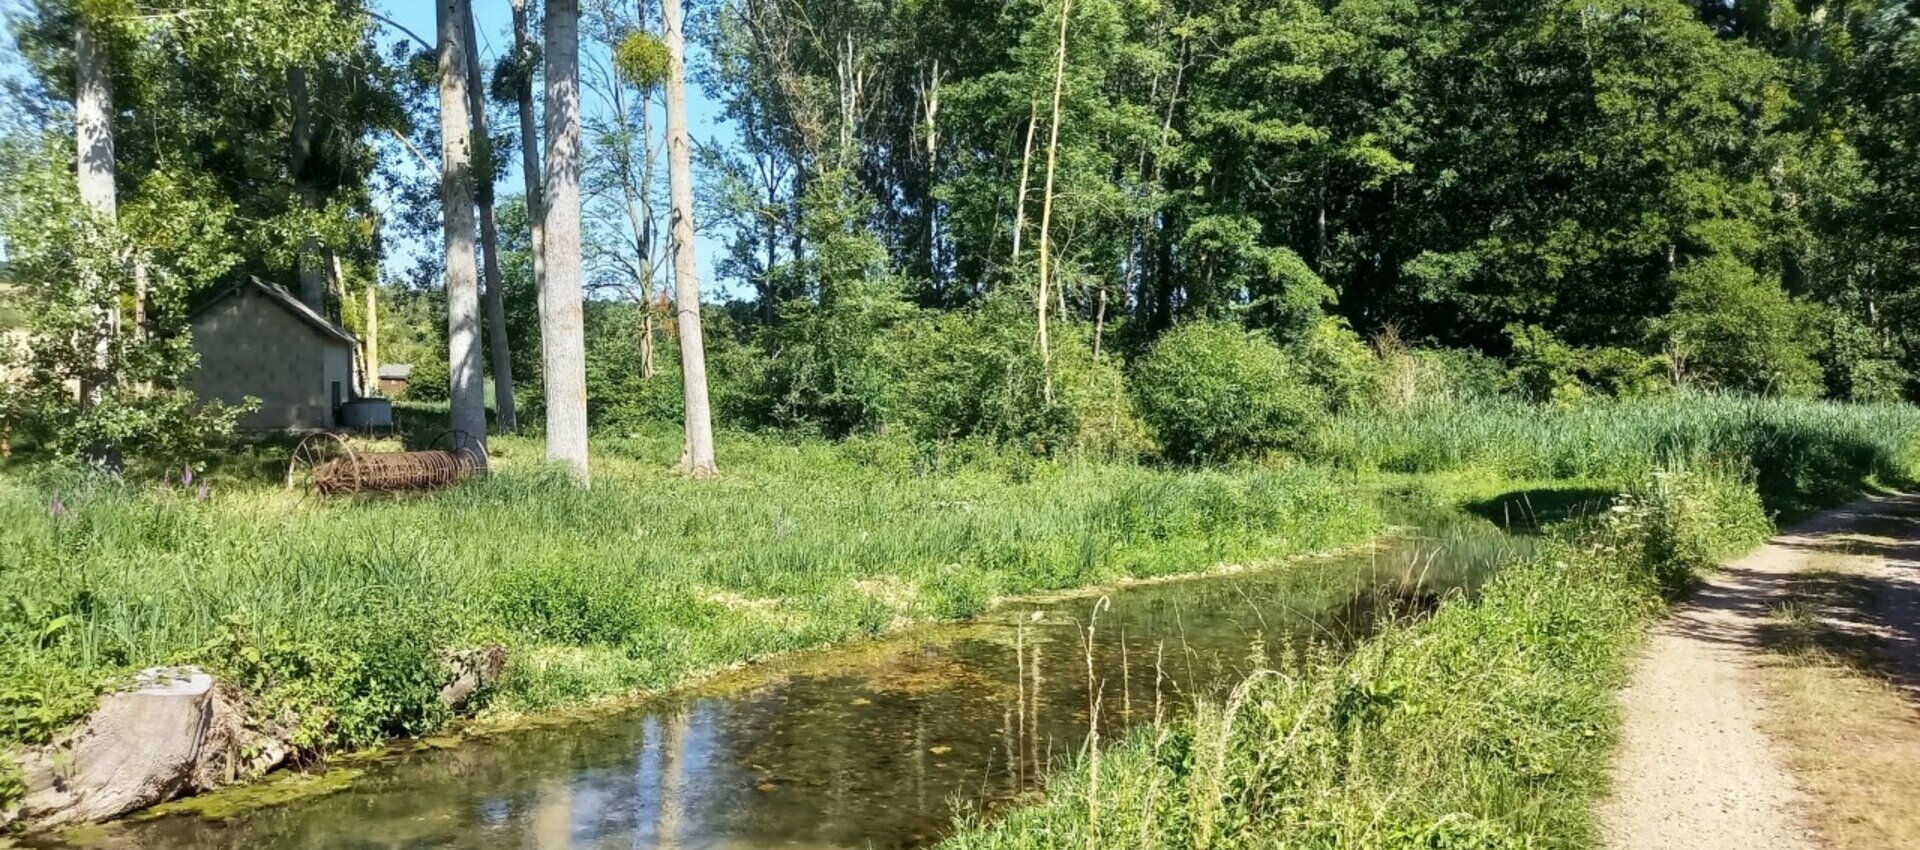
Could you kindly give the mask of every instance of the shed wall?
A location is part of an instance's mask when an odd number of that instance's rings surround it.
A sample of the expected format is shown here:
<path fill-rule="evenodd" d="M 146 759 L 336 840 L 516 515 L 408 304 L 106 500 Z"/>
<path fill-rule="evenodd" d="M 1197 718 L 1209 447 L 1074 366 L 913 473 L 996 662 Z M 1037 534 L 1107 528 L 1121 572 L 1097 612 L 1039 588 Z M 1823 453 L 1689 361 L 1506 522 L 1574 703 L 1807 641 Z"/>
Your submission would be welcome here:
<path fill-rule="evenodd" d="M 321 333 L 258 292 L 247 287 L 193 319 L 193 343 L 201 361 L 188 384 L 200 399 L 237 403 L 249 395 L 260 399 L 260 408 L 242 419 L 239 426 L 247 430 L 318 429 L 334 425 L 330 383 L 341 381 L 343 399 L 351 395 L 351 349 L 345 342 Z"/>

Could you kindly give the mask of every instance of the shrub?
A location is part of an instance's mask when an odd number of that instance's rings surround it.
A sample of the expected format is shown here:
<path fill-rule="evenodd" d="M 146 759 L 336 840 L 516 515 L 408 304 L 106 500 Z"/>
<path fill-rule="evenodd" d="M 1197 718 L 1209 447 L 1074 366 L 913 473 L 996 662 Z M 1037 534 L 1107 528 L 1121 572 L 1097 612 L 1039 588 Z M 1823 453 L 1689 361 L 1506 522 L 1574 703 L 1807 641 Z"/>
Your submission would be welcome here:
<path fill-rule="evenodd" d="M 1328 405 L 1335 412 L 1357 408 L 1376 403 L 1382 394 L 1384 383 L 1380 358 L 1349 326 L 1344 319 L 1329 317 L 1317 321 L 1294 347 L 1294 352 L 1312 383 L 1321 390 Z"/>
<path fill-rule="evenodd" d="M 1024 301 L 994 299 L 969 310 L 926 316 L 897 328 L 894 347 L 899 374 L 889 382 L 891 420 L 920 440 L 937 442 L 977 438 L 1018 446 L 1041 456 L 1068 453 L 1109 457 L 1137 457 L 1149 451 L 1152 442 L 1126 391 L 1124 375 L 1111 361 L 1094 357 L 1084 324 L 1058 323 L 1052 329 L 1052 400 L 1045 396 L 1046 375 L 1034 350 L 1037 328 Z"/>
<path fill-rule="evenodd" d="M 445 402 L 449 400 L 451 379 L 448 363 L 438 360 L 429 360 L 415 364 L 403 395 L 406 401 L 423 402 Z"/>
<path fill-rule="evenodd" d="M 1626 348 L 1606 346 L 1580 347 L 1569 345 L 1541 326 L 1517 325 L 1507 328 L 1513 348 L 1509 381 L 1519 394 L 1535 402 L 1565 406 L 1580 403 L 1592 397 L 1633 398 L 1660 394 L 1671 388 L 1666 377 L 1666 361 Z"/>
<path fill-rule="evenodd" d="M 1324 416 L 1322 399 L 1309 382 L 1304 369 L 1272 342 L 1229 323 L 1195 321 L 1178 326 L 1153 345 L 1132 374 L 1132 387 L 1142 413 L 1168 457 L 1187 462 L 1246 458 L 1302 445 Z"/>
<path fill-rule="evenodd" d="M 1668 343 L 1692 377 L 1708 386 L 1786 396 L 1813 396 L 1821 390 L 1821 372 L 1813 357 L 1817 347 L 1815 307 L 1789 297 L 1776 280 L 1765 278 L 1733 257 L 1714 256 L 1692 262 L 1675 275 L 1676 296 L 1672 314 L 1664 321 Z"/>

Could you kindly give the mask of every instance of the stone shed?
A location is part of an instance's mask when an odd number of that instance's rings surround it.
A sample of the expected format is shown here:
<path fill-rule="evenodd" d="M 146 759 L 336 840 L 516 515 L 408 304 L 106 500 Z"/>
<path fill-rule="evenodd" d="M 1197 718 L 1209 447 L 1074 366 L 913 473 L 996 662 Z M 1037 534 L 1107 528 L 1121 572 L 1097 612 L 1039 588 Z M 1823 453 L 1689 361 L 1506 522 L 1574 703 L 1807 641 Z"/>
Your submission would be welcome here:
<path fill-rule="evenodd" d="M 188 383 L 199 399 L 236 403 L 249 396 L 260 399 L 259 408 L 240 421 L 240 427 L 247 430 L 312 430 L 336 427 L 339 405 L 355 397 L 354 362 L 358 338 L 283 288 L 253 277 L 219 291 L 191 314 L 192 341 L 201 362 Z"/>

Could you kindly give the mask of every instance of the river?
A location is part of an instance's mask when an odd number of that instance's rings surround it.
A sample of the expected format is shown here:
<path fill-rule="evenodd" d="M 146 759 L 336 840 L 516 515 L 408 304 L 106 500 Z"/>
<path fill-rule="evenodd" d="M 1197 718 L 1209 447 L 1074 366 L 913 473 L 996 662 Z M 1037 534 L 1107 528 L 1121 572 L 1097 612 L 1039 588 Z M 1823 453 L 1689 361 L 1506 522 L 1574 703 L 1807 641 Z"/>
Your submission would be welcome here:
<path fill-rule="evenodd" d="M 1035 797 L 1044 774 L 1082 752 L 1094 717 L 1103 742 L 1227 688 L 1261 666 L 1286 667 L 1303 652 L 1339 652 L 1376 628 L 1381 612 L 1418 612 L 1457 591 L 1470 592 L 1498 563 L 1528 543 L 1471 514 L 1393 511 L 1413 528 L 1361 553 L 1294 562 L 1269 570 L 1121 588 L 1106 594 L 1004 604 L 974 623 L 916 629 L 877 641 L 778 659 L 617 713 L 395 754 L 367 766 L 343 791 L 245 811 L 220 821 L 184 814 L 117 824 L 68 836 L 81 847 L 221 850 L 563 848 L 918 848 L 938 841 L 960 809 L 992 810 Z"/>

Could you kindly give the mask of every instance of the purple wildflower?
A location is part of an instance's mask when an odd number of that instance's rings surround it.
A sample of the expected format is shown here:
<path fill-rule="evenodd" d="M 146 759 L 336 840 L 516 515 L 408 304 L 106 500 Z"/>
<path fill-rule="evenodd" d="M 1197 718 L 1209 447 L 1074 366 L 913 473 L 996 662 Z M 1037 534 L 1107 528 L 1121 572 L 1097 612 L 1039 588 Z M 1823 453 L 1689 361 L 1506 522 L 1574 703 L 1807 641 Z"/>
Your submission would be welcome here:
<path fill-rule="evenodd" d="M 204 482 L 199 485 L 196 496 L 197 501 L 203 502 L 207 500 L 210 493 L 208 484 Z"/>
<path fill-rule="evenodd" d="M 190 465 L 183 465 L 181 479 L 181 483 L 183 487 L 191 486 L 193 482 L 193 471 Z"/>
<path fill-rule="evenodd" d="M 66 514 L 68 510 L 60 495 L 56 492 L 53 496 L 49 506 L 49 514 L 54 517 L 62 517 Z"/>

